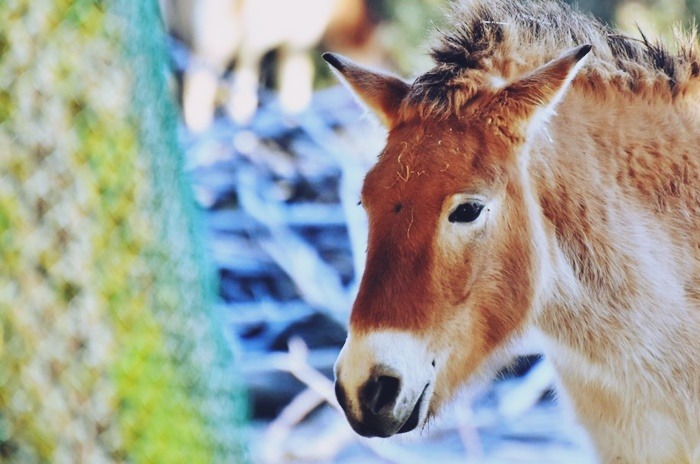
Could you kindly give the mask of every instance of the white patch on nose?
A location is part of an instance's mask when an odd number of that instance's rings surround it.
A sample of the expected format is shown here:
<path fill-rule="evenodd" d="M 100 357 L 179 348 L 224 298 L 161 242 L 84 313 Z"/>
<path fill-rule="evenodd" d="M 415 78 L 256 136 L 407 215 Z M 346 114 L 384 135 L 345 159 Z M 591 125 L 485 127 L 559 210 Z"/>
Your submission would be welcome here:
<path fill-rule="evenodd" d="M 377 368 L 384 368 L 396 374 L 400 381 L 400 390 L 392 413 L 397 417 L 408 416 L 423 392 L 424 394 L 419 417 L 422 421 L 425 417 L 430 398 L 434 389 L 436 369 L 434 365 L 434 358 L 428 350 L 427 343 L 410 333 L 398 331 L 381 331 L 357 336 L 350 333 L 335 365 L 336 378 L 346 392 L 348 413 L 358 420 L 362 417 L 360 406 L 359 392 Z"/>

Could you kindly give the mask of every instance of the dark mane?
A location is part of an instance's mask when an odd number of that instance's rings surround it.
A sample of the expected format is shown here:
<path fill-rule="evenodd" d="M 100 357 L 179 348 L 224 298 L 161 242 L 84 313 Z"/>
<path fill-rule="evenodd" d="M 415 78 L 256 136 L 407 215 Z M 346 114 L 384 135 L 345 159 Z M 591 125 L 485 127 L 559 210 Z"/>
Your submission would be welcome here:
<path fill-rule="evenodd" d="M 593 52 L 586 66 L 588 77 L 625 91 L 641 92 L 663 81 L 668 95 L 675 96 L 700 74 L 700 61 L 695 33 L 677 33 L 677 51 L 672 51 L 662 44 L 650 42 L 643 34 L 641 40 L 625 36 L 567 5 L 555 0 L 463 0 L 454 2 L 450 12 L 451 25 L 446 32 L 439 32 L 438 43 L 430 53 L 436 65 L 413 83 L 407 102 L 413 107 L 417 105 L 422 113 L 443 114 L 457 109 L 472 97 L 478 88 L 488 84 L 488 79 L 502 78 L 506 81 L 545 63 L 569 48 L 588 43 L 593 45 Z"/>

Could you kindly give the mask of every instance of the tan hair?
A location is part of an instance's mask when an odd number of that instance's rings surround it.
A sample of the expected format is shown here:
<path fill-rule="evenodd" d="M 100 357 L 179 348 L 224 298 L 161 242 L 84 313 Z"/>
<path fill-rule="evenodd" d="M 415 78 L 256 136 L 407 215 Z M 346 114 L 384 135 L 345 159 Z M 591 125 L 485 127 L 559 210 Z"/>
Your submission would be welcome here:
<path fill-rule="evenodd" d="M 605 86 L 613 86 L 616 92 L 622 91 L 640 94 L 654 88 L 653 97 L 673 98 L 684 92 L 690 81 L 697 79 L 700 72 L 700 63 L 696 33 L 677 31 L 677 51 L 672 51 L 660 43 L 652 43 L 642 34 L 641 40 L 625 36 L 563 3 L 550 1 L 518 2 L 507 0 L 465 0 L 454 3 L 450 11 L 451 24 L 445 32 L 440 32 L 431 54 L 436 66 L 416 79 L 411 86 L 403 111 L 405 118 L 416 110 L 425 117 L 443 117 L 460 109 L 475 97 L 479 88 L 483 88 L 490 77 L 498 77 L 508 81 L 549 61 L 566 49 L 586 43 L 593 45 L 593 52 L 584 71 L 586 84 L 597 90 L 604 90 Z"/>

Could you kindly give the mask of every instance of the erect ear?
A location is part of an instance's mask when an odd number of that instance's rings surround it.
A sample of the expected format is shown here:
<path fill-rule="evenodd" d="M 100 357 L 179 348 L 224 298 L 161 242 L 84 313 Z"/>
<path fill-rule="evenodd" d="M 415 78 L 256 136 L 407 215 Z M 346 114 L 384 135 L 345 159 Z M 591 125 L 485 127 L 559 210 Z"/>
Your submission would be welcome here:
<path fill-rule="evenodd" d="M 515 107 L 520 111 L 521 121 L 525 123 L 528 131 L 537 127 L 548 120 L 554 113 L 556 106 L 564 96 L 575 76 L 583 65 L 587 54 L 591 51 L 592 46 L 587 44 L 566 51 L 562 55 L 520 78 L 502 90 L 502 96 L 515 103 Z"/>
<path fill-rule="evenodd" d="M 371 110 L 388 129 L 392 128 L 396 123 L 400 106 L 409 89 L 409 84 L 395 76 L 366 69 L 339 55 L 325 52 L 322 57 L 349 86 L 359 100 Z"/>

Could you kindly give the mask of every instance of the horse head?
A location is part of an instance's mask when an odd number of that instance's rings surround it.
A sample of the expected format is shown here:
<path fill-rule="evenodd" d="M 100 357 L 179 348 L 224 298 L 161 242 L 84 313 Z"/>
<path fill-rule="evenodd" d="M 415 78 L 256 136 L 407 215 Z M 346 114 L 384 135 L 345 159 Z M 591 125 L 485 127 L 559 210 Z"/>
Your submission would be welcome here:
<path fill-rule="evenodd" d="M 366 268 L 351 312 L 349 334 L 335 366 L 337 398 L 353 428 L 361 435 L 386 437 L 422 426 L 457 389 L 482 368 L 488 358 L 517 334 L 546 297 L 551 280 L 547 275 L 548 260 L 552 259 L 547 230 L 527 166 L 531 141 L 543 136 L 547 121 L 592 47 L 586 45 L 571 50 L 537 69 L 506 82 L 474 78 L 432 93 L 426 91 L 420 78 L 410 84 L 394 76 L 366 69 L 336 55 L 327 54 L 323 57 L 388 130 L 386 146 L 364 181 L 360 200 L 368 216 L 369 230 Z"/>

